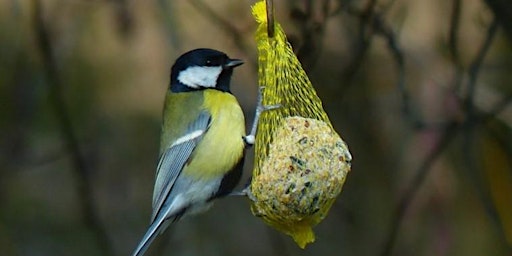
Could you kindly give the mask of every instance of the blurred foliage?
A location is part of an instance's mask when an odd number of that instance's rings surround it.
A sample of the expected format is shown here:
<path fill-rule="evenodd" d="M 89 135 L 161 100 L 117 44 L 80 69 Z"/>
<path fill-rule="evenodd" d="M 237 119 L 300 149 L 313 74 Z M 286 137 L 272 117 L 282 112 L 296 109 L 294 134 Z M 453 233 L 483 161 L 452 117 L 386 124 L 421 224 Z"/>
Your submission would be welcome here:
<path fill-rule="evenodd" d="M 453 0 L 449 1 L 361 0 L 275 1 L 276 13 L 316 89 L 334 126 L 347 142 L 354 157 L 352 170 L 343 191 L 326 220 L 316 228 L 317 242 L 305 250 L 298 249 L 291 240 L 269 228 L 251 215 L 248 201 L 239 197 L 220 200 L 209 213 L 181 221 L 160 237 L 148 254 L 197 255 L 510 255 L 512 251 L 512 110 L 509 106 L 512 80 L 512 54 L 507 13 L 512 4 L 506 1 Z M 0 214 L 0 247 L 4 255 L 127 255 L 132 251 L 149 222 L 152 188 L 157 157 L 161 109 L 172 62 L 184 51 L 199 47 L 215 48 L 249 61 L 234 74 L 233 89 L 250 121 L 254 110 L 257 87 L 256 49 L 253 37 L 256 26 L 250 14 L 251 1 L 196 0 L 192 1 L 74 0 L 6 0 L 0 2 Z M 62 113 L 68 117 L 69 127 L 62 126 Z M 70 147 L 69 137 L 76 139 L 77 148 Z M 250 173 L 253 164 L 248 160 L 245 172 Z M 57 104 L 53 95 L 60 95 L 62 102 Z M 48 39 L 47 49 L 40 43 Z"/>

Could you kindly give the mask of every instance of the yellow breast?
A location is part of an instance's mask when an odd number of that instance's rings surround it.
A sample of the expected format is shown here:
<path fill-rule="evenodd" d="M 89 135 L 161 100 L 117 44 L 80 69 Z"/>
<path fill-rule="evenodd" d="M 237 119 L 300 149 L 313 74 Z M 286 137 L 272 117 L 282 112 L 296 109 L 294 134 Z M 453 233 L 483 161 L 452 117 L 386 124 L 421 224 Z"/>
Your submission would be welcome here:
<path fill-rule="evenodd" d="M 245 145 L 243 139 L 245 132 L 245 122 L 242 110 L 236 99 L 232 94 L 223 92 L 216 90 L 205 90 L 204 95 L 203 108 L 208 110 L 212 116 L 210 126 L 207 132 L 193 154 L 191 160 L 188 165 L 184 168 L 183 172 L 193 177 L 205 179 L 222 176 L 233 168 L 242 158 Z"/>

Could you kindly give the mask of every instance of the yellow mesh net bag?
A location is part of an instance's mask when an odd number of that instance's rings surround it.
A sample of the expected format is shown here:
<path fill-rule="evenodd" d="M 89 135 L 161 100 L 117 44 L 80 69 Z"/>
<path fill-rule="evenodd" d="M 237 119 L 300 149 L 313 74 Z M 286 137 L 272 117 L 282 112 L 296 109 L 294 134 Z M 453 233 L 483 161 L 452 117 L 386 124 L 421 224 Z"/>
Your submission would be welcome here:
<path fill-rule="evenodd" d="M 252 202 L 251 209 L 254 215 L 262 218 L 267 224 L 292 237 L 299 247 L 304 248 L 315 239 L 312 228 L 324 218 L 340 192 L 350 168 L 351 157 L 346 144 L 334 130 L 311 83 L 286 39 L 285 33 L 278 23 L 274 23 L 274 37 L 269 37 L 267 31 L 267 18 L 265 1 L 260 1 L 253 6 L 253 15 L 259 24 L 256 34 L 258 53 L 258 73 L 260 86 L 264 86 L 262 97 L 264 106 L 279 104 L 279 108 L 262 112 L 259 123 L 255 147 L 255 165 L 250 190 Z"/>

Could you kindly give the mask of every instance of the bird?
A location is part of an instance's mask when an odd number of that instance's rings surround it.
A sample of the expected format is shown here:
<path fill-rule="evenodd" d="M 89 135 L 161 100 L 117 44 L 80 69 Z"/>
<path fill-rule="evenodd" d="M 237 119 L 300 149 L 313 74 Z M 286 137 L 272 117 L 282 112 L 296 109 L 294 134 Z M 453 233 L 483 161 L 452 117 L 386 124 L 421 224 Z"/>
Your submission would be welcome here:
<path fill-rule="evenodd" d="M 157 165 L 152 204 L 152 214 L 149 227 L 132 255 L 137 256 L 143 255 L 157 236 L 166 230 L 169 225 L 176 222 L 185 216 L 197 214 L 205 211 L 213 204 L 213 200 L 231 194 L 241 178 L 246 146 L 254 143 L 254 135 L 246 135 L 244 115 L 240 105 L 230 89 L 230 82 L 234 68 L 243 64 L 242 60 L 229 58 L 226 53 L 214 49 L 198 48 L 187 52 L 178 57 L 171 69 L 169 88 L 166 93 L 163 111 L 160 144 L 160 157 Z"/>

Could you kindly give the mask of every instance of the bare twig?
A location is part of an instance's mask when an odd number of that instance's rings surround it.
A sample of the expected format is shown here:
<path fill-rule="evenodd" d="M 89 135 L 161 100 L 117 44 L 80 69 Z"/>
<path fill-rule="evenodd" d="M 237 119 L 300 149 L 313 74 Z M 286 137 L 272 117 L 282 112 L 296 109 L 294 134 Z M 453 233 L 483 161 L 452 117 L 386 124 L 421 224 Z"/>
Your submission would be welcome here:
<path fill-rule="evenodd" d="M 509 94 L 504 97 L 497 103 L 493 106 L 489 112 L 485 113 L 480 116 L 481 121 L 479 122 L 483 122 L 487 121 L 487 119 L 495 117 L 501 113 L 511 102 L 512 104 L 512 94 Z"/>
<path fill-rule="evenodd" d="M 294 47 L 297 57 L 306 71 L 312 70 L 316 64 L 321 52 L 323 48 L 323 43 L 325 36 L 325 29 L 328 21 L 332 16 L 329 7 L 329 0 L 314 1 L 312 0 L 305 0 L 304 10 L 298 10 L 301 8 L 294 7 L 291 12 L 291 16 L 294 17 L 294 20 L 300 30 L 300 39 L 296 41 L 298 42 L 297 47 Z"/>
<path fill-rule="evenodd" d="M 386 235 L 386 239 L 380 255 L 384 256 L 391 255 L 398 233 L 404 217 L 409 207 L 416 197 L 417 193 L 421 187 L 431 167 L 448 146 L 451 142 L 459 130 L 457 123 L 453 122 L 446 129 L 438 140 L 436 145 L 425 158 L 422 163 L 415 172 L 415 175 L 413 179 L 406 190 L 402 193 L 403 195 L 393 213 L 389 231 Z"/>
<path fill-rule="evenodd" d="M 506 232 L 490 193 L 490 186 L 484 181 L 486 180 L 484 175 L 481 171 L 483 170 L 479 156 L 482 153 L 478 152 L 479 147 L 476 144 L 477 129 L 476 124 L 466 124 L 463 130 L 463 143 L 461 143 L 461 147 L 464 159 L 463 164 L 465 165 L 464 169 L 467 173 L 472 186 L 476 191 L 477 196 L 482 203 L 484 209 L 488 217 L 491 221 L 498 234 L 499 234 L 503 244 L 507 245 Z"/>
<path fill-rule="evenodd" d="M 397 69 L 398 76 L 397 87 L 400 92 L 402 100 L 402 110 L 406 117 L 410 119 L 415 126 L 419 126 L 418 121 L 413 118 L 412 113 L 411 106 L 409 98 L 410 98 L 408 91 L 406 87 L 405 79 L 405 75 L 404 56 L 401 49 L 398 44 L 395 34 L 391 28 L 390 29 L 378 15 L 373 20 L 374 25 L 375 29 L 378 34 L 386 39 L 389 51 L 391 52 Z"/>
<path fill-rule="evenodd" d="M 474 105 L 475 90 L 478 77 L 484 59 L 488 52 L 493 39 L 494 39 L 498 26 L 498 20 L 494 19 L 488 29 L 483 43 L 471 64 L 468 71 L 469 75 L 468 86 L 465 101 L 466 118 L 464 124 L 464 139 L 462 145 L 462 151 L 464 155 L 464 159 L 465 167 L 482 203 L 487 214 L 492 221 L 504 244 L 507 244 L 506 233 L 504 229 L 495 205 L 490 194 L 490 189 L 484 181 L 484 178 L 481 173 L 482 168 L 476 157 L 480 154 L 475 146 L 476 126 L 481 124 L 481 120 L 478 116 L 478 112 Z M 497 105 L 499 111 L 500 105 Z"/>
<path fill-rule="evenodd" d="M 416 173 L 415 177 L 404 194 L 397 207 L 391 221 L 391 228 L 387 236 L 381 255 L 390 255 L 392 251 L 400 226 L 404 216 L 412 201 L 414 200 L 418 190 L 424 181 L 430 167 L 433 163 L 455 136 L 460 129 L 461 128 L 465 128 L 465 135 L 469 134 L 467 123 L 463 126 L 459 126 L 456 121 L 453 121 L 446 126 L 446 130 L 443 134 L 436 147 L 425 159 L 418 169 Z M 474 91 L 477 77 L 483 60 L 490 46 L 493 37 L 498 26 L 494 20 L 489 29 L 483 45 L 469 69 L 470 77 L 468 84 L 467 103 L 466 111 L 468 115 L 466 121 L 466 122 L 475 123 L 475 113 L 473 103 Z M 388 45 L 393 52 L 394 48 L 392 42 L 388 38 Z M 468 143 L 464 143 L 465 150 L 469 147 Z M 382 33 L 389 38 L 393 38 L 387 33 Z M 405 86 L 401 89 L 405 92 Z"/>
<path fill-rule="evenodd" d="M 43 18 L 41 0 L 33 0 L 34 14 L 33 24 L 35 29 L 37 42 L 41 53 L 44 67 L 47 78 L 50 102 L 56 115 L 61 135 L 66 144 L 67 151 L 69 151 L 71 155 L 79 198 L 79 204 L 82 208 L 81 210 L 84 223 L 94 232 L 97 242 L 101 250 L 104 255 L 114 255 L 106 231 L 102 225 L 99 217 L 95 210 L 93 194 L 91 188 L 91 177 L 85 160 L 72 126 L 71 120 L 62 95 L 62 83 L 58 71 L 50 38 Z"/>
<path fill-rule="evenodd" d="M 451 55 L 452 61 L 454 63 L 455 69 L 454 85 L 453 87 L 456 91 L 460 90 L 462 84 L 462 80 L 464 72 L 464 68 L 461 62 L 458 49 L 458 35 L 460 27 L 460 19 L 462 6 L 461 0 L 453 0 L 452 12 L 451 17 L 450 24 L 450 28 L 448 38 L 448 48 Z"/>
<path fill-rule="evenodd" d="M 448 42 L 448 46 L 450 53 L 452 56 L 452 58 L 456 65 L 460 65 L 460 61 L 458 49 L 458 34 L 460 26 L 461 4 L 461 0 L 453 0 L 452 12 L 451 16 L 449 33 Z"/>
<path fill-rule="evenodd" d="M 133 34 L 134 26 L 134 20 L 132 6 L 130 0 L 116 0 L 111 2 L 117 3 L 112 5 L 115 12 L 115 16 L 117 19 L 117 26 L 118 30 L 123 37 L 127 38 Z"/>
<path fill-rule="evenodd" d="M 446 129 L 449 124 L 445 123 L 428 123 L 417 117 L 411 102 L 409 91 L 406 84 L 405 77 L 405 58 L 394 32 L 385 22 L 379 14 L 375 14 L 372 19 L 372 25 L 375 34 L 381 36 L 386 40 L 388 48 L 393 57 L 397 71 L 397 87 L 401 97 L 402 111 L 407 120 L 412 126 L 413 129 L 428 129 L 432 128 L 437 129 L 441 128 Z"/>
<path fill-rule="evenodd" d="M 509 39 L 512 40 L 512 2 L 508 0 L 484 0 L 493 12 L 500 25 L 502 26 L 508 36 Z"/>
<path fill-rule="evenodd" d="M 224 30 L 233 37 L 234 44 L 243 52 L 247 53 L 253 51 L 245 42 L 244 38 L 235 26 L 232 25 L 232 22 L 227 21 L 222 17 L 217 14 L 212 8 L 200 0 L 191 0 L 190 3 L 200 12 L 207 18 L 219 27 Z M 256 60 L 251 60 L 251 63 L 256 63 Z"/>
<path fill-rule="evenodd" d="M 466 102 L 466 110 L 468 114 L 473 114 L 474 100 L 474 95 L 476 83 L 481 66 L 486 55 L 490 47 L 495 35 L 498 28 L 498 24 L 497 19 L 494 19 L 488 29 L 487 34 L 482 45 L 475 58 L 470 65 L 468 70 L 469 76 L 468 86 L 467 91 L 465 102 Z"/>
<path fill-rule="evenodd" d="M 388 48 L 394 60 L 397 71 L 397 87 L 402 100 L 402 112 L 414 129 L 433 129 L 437 130 L 444 129 L 451 124 L 445 123 L 428 123 L 418 117 L 410 100 L 409 90 L 408 90 L 405 79 L 405 58 L 394 31 L 390 27 L 384 20 L 382 14 L 375 11 L 377 1 L 369 1 L 368 5 L 362 12 L 351 8 L 346 9 L 348 13 L 359 17 L 360 21 L 359 41 L 356 45 L 356 53 L 352 59 L 351 64 L 345 73 L 350 78 L 351 76 L 361 63 L 367 50 L 371 44 L 372 36 L 380 36 L 386 40 Z"/>
<path fill-rule="evenodd" d="M 273 0 L 267 0 L 265 1 L 266 5 L 267 25 L 267 34 L 269 38 L 273 38 L 274 36 L 274 31 L 275 27 L 274 20 L 274 7 Z"/>
<path fill-rule="evenodd" d="M 510 171 L 512 175 L 512 145 L 508 142 L 511 135 L 509 128 L 504 125 L 502 124 L 504 123 L 499 122 L 498 125 L 487 125 L 486 128 L 487 132 L 489 133 L 491 138 L 495 140 L 496 142 L 506 155 L 506 159 L 508 163 L 509 167 L 509 171 Z"/>
<path fill-rule="evenodd" d="M 365 56 L 368 49 L 370 48 L 374 33 L 368 33 L 374 31 L 371 27 L 374 25 L 372 21 L 375 14 L 375 6 L 378 1 L 369 1 L 365 8 L 361 11 L 349 6 L 345 9 L 348 14 L 357 17 L 359 22 L 358 32 L 356 41 L 354 44 L 354 54 L 350 58 L 349 65 L 345 69 L 342 76 L 344 81 L 351 81 L 354 77 L 357 71 L 363 62 Z M 347 90 L 350 85 L 355 84 L 352 82 L 347 82 L 344 89 Z M 344 92 L 340 95 L 346 95 Z"/>

